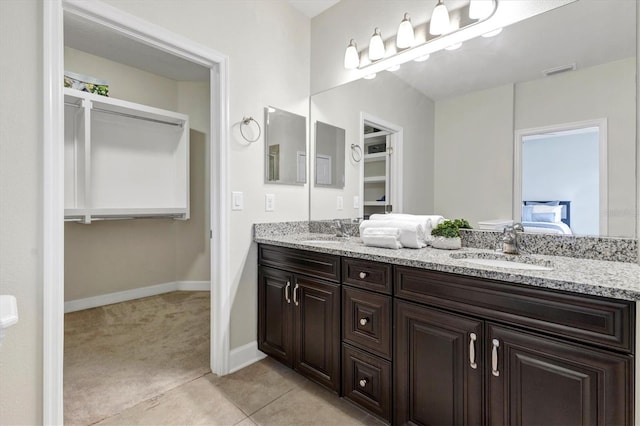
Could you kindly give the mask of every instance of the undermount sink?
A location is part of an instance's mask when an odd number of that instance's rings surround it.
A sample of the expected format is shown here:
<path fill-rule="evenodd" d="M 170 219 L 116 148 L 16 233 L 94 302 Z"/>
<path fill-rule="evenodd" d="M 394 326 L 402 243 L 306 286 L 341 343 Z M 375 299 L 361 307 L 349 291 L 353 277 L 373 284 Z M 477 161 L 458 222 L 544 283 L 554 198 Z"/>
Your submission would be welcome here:
<path fill-rule="evenodd" d="M 554 269 L 553 264 L 549 261 L 518 255 L 505 255 L 486 253 L 455 253 L 450 255 L 451 258 L 473 264 L 498 268 L 524 270 L 539 271 L 550 271 Z"/>

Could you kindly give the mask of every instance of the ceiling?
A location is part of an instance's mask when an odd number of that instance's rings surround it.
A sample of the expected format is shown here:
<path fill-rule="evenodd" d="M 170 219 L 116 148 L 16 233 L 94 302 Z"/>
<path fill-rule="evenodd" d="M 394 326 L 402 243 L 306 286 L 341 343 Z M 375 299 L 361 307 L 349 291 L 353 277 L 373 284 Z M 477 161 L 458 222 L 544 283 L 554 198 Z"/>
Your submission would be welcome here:
<path fill-rule="evenodd" d="M 479 38 L 466 42 L 459 50 L 435 52 L 427 62 L 409 63 L 394 73 L 427 96 L 435 100 L 509 83 L 541 78 L 543 70 L 575 62 L 577 69 L 635 55 L 636 2 L 625 0 L 610 1 L 580 0 L 505 28 L 501 34 L 492 38 Z M 209 77 L 209 69 L 154 48 L 109 29 L 66 13 L 64 19 L 65 45 L 83 51 L 179 81 L 206 81 Z M 314 16 L 332 6 L 340 0 L 289 0 L 292 5 L 310 16 Z"/>
<path fill-rule="evenodd" d="M 636 2 L 624 0 L 612 1 L 580 0 L 517 23 L 504 29 L 499 35 L 491 38 L 477 38 L 464 43 L 458 50 L 436 52 L 427 61 L 419 63 L 413 62 L 405 64 L 395 74 L 430 98 L 436 100 L 510 83 L 534 80 L 545 77 L 541 71 L 574 63 L 576 70 L 636 55 Z"/>

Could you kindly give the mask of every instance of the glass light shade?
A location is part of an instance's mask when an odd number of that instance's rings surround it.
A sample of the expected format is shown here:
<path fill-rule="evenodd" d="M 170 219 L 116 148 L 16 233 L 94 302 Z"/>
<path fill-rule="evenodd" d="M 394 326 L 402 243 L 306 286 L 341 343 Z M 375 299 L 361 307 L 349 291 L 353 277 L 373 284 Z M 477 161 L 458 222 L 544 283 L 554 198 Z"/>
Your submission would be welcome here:
<path fill-rule="evenodd" d="M 396 39 L 396 46 L 400 49 L 405 49 L 413 46 L 415 36 L 413 27 L 408 13 L 404 13 L 404 18 L 401 22 L 398 28 Z"/>
<path fill-rule="evenodd" d="M 449 46 L 445 47 L 445 50 L 455 50 L 459 49 L 462 45 L 462 43 L 457 43 Z"/>
<path fill-rule="evenodd" d="M 498 28 L 498 29 L 482 34 L 482 38 L 483 37 L 487 38 L 495 36 L 501 33 L 503 29 L 504 28 Z"/>
<path fill-rule="evenodd" d="M 431 55 L 428 54 L 421 56 L 413 60 L 416 62 L 422 62 L 428 60 L 430 56 Z"/>
<path fill-rule="evenodd" d="M 493 0 L 471 0 L 469 7 L 469 18 L 476 20 L 484 19 L 490 16 L 493 10 Z"/>
<path fill-rule="evenodd" d="M 401 65 L 397 64 L 395 65 L 394 65 L 388 68 L 387 71 L 394 72 L 392 71 L 396 71 L 400 69 Z"/>
<path fill-rule="evenodd" d="M 368 80 L 373 79 L 376 77 L 376 73 L 372 73 L 374 74 L 370 74 L 363 77 L 363 78 Z"/>
<path fill-rule="evenodd" d="M 346 49 L 344 59 L 344 67 L 347 69 L 354 69 L 358 68 L 359 64 L 359 55 L 357 50 L 357 46 L 354 40 L 352 39 Z"/>
<path fill-rule="evenodd" d="M 383 58 L 385 53 L 385 49 L 381 34 L 379 29 L 375 28 L 374 34 L 372 36 L 370 40 L 369 45 L 368 55 L 370 60 L 375 61 Z"/>
<path fill-rule="evenodd" d="M 430 22 L 430 29 L 429 31 L 431 35 L 441 35 L 449 31 L 450 27 L 450 20 L 448 11 L 442 0 L 439 0 L 438 4 L 433 10 Z"/>

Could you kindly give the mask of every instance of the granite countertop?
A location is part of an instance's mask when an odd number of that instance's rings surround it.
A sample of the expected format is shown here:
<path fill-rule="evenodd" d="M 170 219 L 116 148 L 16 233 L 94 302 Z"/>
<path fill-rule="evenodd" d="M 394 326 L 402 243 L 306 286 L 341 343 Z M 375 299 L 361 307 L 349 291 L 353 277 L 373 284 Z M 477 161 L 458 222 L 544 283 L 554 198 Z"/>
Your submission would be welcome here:
<path fill-rule="evenodd" d="M 528 255 L 520 256 L 523 260 L 551 266 L 553 270 L 527 270 L 478 265 L 455 257 L 463 256 L 494 257 L 503 255 L 494 251 L 471 248 L 450 251 L 431 248 L 395 250 L 365 246 L 359 238 L 338 239 L 329 234 L 305 233 L 291 233 L 284 235 L 258 235 L 254 237 L 254 242 L 375 261 L 484 278 L 586 294 L 635 301 L 640 299 L 640 265 L 633 263 L 581 259 L 558 256 Z"/>

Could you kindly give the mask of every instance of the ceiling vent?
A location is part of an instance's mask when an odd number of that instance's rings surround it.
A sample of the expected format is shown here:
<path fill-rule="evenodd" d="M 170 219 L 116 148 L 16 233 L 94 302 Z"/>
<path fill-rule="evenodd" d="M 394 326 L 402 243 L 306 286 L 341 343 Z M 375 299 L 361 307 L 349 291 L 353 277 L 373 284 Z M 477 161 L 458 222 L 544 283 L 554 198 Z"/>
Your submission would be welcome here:
<path fill-rule="evenodd" d="M 570 71 L 572 71 L 576 70 L 576 65 L 577 64 L 573 63 L 571 64 L 563 65 L 561 66 L 548 69 L 542 71 L 543 75 L 548 76 L 550 76 Z"/>

